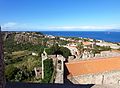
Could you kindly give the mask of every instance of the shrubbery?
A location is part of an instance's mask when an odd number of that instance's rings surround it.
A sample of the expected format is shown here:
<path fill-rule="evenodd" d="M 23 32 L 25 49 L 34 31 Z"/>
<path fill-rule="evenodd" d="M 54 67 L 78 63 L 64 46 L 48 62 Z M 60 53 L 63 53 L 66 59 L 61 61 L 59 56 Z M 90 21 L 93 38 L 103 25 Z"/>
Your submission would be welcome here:
<path fill-rule="evenodd" d="M 111 50 L 110 46 L 96 46 L 98 45 L 94 46 L 94 49 L 101 51 L 106 51 Z"/>
<path fill-rule="evenodd" d="M 30 78 L 34 76 L 35 76 L 34 71 L 28 71 L 27 67 L 23 66 L 22 68 L 18 68 L 12 65 L 8 65 L 10 66 L 7 66 L 5 71 L 6 81 L 18 81 L 16 82 L 23 81 L 29 79 L 30 82 Z"/>
<path fill-rule="evenodd" d="M 71 54 L 70 50 L 68 48 L 64 47 L 60 47 L 60 49 L 59 49 L 62 55 L 66 58 L 69 58 L 67 57 L 71 55 Z"/>
<path fill-rule="evenodd" d="M 35 77 L 34 71 L 30 71 L 27 69 L 28 68 L 24 66 L 20 69 L 19 70 L 15 76 L 15 79 L 13 80 L 20 82 L 18 81 L 23 81 L 29 79 L 30 82 L 30 80 L 34 75 Z"/>
<path fill-rule="evenodd" d="M 71 54 L 70 50 L 68 48 L 64 47 L 59 47 L 58 44 L 55 44 L 49 48 L 45 49 L 45 50 L 48 55 L 51 55 L 56 54 L 54 55 L 60 54 L 64 56 L 65 58 L 69 58 L 67 57 L 71 55 Z"/>
<path fill-rule="evenodd" d="M 19 69 L 13 66 L 14 65 L 9 65 L 8 67 L 7 65 L 5 72 L 6 80 L 9 81 L 15 79 L 15 76 L 19 70 Z"/>
<path fill-rule="evenodd" d="M 41 54 L 43 52 L 44 48 L 44 46 L 36 45 L 28 44 L 30 43 L 24 44 L 18 44 L 12 43 L 10 44 L 8 43 L 4 45 L 4 50 L 9 53 L 16 51 L 20 51 L 27 50 L 37 52 Z M 12 44 L 12 45 L 11 46 L 11 44 Z"/>
<path fill-rule="evenodd" d="M 51 59 L 48 59 L 44 60 L 44 79 L 41 81 L 44 83 L 49 83 L 51 79 L 53 72 L 54 68 L 53 64 L 53 60 Z"/>

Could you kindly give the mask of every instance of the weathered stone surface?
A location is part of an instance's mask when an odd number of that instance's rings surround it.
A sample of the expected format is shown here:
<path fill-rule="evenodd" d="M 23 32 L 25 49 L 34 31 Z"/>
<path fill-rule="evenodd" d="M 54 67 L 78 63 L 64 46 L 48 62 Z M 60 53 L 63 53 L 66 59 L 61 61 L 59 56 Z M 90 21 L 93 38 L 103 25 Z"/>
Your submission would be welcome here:
<path fill-rule="evenodd" d="M 96 74 L 90 74 L 86 75 L 76 76 L 73 77 L 77 82 L 70 80 L 71 81 L 75 84 L 115 84 L 119 85 L 120 83 L 120 71 L 110 71 L 112 72 L 108 72 Z M 67 79 L 72 79 L 70 77 Z"/>

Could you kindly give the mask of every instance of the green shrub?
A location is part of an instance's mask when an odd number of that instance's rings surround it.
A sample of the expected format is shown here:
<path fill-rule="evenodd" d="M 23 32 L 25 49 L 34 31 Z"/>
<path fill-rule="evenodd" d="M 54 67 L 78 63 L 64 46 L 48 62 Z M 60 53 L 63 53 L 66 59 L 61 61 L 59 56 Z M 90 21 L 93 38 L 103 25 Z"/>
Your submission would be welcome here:
<path fill-rule="evenodd" d="M 54 67 L 53 64 L 53 60 L 51 59 L 48 59 L 44 60 L 44 79 L 41 81 L 44 83 L 49 83 L 51 79 L 53 72 Z"/>
<path fill-rule="evenodd" d="M 5 69 L 5 74 L 7 82 L 8 81 L 12 80 L 16 77 L 15 76 L 19 70 L 19 69 L 15 67 L 12 65 L 8 65 Z"/>
<path fill-rule="evenodd" d="M 70 50 L 68 48 L 64 47 L 60 47 L 60 50 L 59 50 L 62 55 L 66 58 L 69 58 L 67 57 L 71 55 L 71 54 Z"/>
<path fill-rule="evenodd" d="M 54 55 L 60 54 L 64 56 L 65 58 L 69 58 L 67 57 L 71 55 L 71 54 L 70 50 L 68 48 L 64 47 L 59 47 L 58 44 L 53 45 L 52 47 L 45 49 L 46 53 L 49 55 L 51 55 L 56 54 Z"/>

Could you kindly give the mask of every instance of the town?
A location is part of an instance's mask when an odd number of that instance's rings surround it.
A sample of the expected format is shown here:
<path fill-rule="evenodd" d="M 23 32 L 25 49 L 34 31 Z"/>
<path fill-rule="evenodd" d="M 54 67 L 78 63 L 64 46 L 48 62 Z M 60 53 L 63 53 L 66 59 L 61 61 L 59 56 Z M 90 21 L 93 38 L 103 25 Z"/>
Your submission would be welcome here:
<path fill-rule="evenodd" d="M 47 35 L 43 34 L 40 32 L 3 32 L 2 35 L 3 35 L 4 47 L 4 55 L 5 55 L 4 59 L 6 67 L 5 68 L 6 81 L 15 82 L 23 82 L 44 83 L 58 83 L 63 84 L 67 83 L 67 84 L 71 83 L 76 84 L 120 84 L 120 63 L 119 65 L 120 59 L 120 43 L 116 43 L 108 42 L 101 40 L 92 39 L 88 38 L 66 37 Z"/>

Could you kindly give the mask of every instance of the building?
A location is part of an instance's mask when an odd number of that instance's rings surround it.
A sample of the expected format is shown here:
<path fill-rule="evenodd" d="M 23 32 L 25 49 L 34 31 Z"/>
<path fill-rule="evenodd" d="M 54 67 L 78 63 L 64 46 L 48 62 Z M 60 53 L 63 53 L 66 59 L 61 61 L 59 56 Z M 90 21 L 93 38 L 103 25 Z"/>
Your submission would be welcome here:
<path fill-rule="evenodd" d="M 67 68 L 68 72 L 68 74 L 67 78 L 72 82 L 75 84 L 120 84 L 120 57 L 113 57 L 109 58 L 106 58 L 90 60 L 82 61 L 70 62 L 65 64 Z"/>
<path fill-rule="evenodd" d="M 74 44 L 68 44 L 67 46 L 63 46 L 67 48 L 68 48 L 71 52 L 72 55 L 78 57 L 79 56 L 79 52 L 77 48 L 77 44 L 73 43 Z"/>

